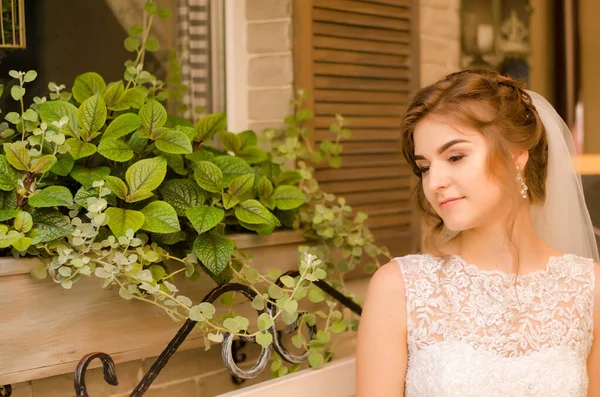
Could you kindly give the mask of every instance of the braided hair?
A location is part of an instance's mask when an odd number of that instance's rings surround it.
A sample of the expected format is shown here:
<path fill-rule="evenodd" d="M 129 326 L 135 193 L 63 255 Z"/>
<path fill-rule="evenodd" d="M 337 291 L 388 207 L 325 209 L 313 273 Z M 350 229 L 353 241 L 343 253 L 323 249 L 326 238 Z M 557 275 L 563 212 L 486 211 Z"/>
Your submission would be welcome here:
<path fill-rule="evenodd" d="M 424 243 L 430 247 L 443 230 L 444 224 L 441 218 L 430 205 L 424 194 L 420 170 L 414 158 L 414 131 L 417 124 L 430 115 L 441 116 L 458 125 L 468 126 L 480 132 L 486 139 L 490 148 L 487 164 L 490 175 L 500 181 L 502 186 L 517 191 L 514 179 L 509 177 L 514 170 L 511 148 L 528 151 L 529 157 L 522 173 L 529 189 L 527 198 L 531 204 L 543 204 L 546 196 L 545 188 L 548 160 L 548 144 L 545 129 L 528 93 L 526 92 L 522 83 L 488 70 L 466 70 L 451 74 L 431 85 L 422 88 L 412 99 L 408 105 L 402 121 L 401 130 L 403 154 L 408 164 L 418 178 L 413 192 L 417 205 L 430 229 Z"/>

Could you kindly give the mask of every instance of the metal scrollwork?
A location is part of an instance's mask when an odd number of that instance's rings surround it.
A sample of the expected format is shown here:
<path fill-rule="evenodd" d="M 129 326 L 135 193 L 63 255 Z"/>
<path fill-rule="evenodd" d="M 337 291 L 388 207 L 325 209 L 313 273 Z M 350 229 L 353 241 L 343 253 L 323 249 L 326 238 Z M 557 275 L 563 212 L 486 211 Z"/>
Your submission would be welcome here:
<path fill-rule="evenodd" d="M 103 367 L 103 372 L 104 378 L 108 384 L 115 386 L 118 385 L 118 380 L 116 376 L 114 362 L 108 354 L 102 353 L 92 353 L 83 357 L 80 361 L 76 369 L 74 378 L 75 382 L 75 391 L 77 397 L 89 397 L 85 382 L 85 373 L 90 363 L 95 359 L 101 360 Z"/>
<path fill-rule="evenodd" d="M 273 344 L 267 348 L 262 348 L 257 361 L 249 370 L 239 368 L 237 364 L 246 361 L 246 355 L 238 351 L 248 342 L 256 343 L 255 337 L 241 335 L 237 340 L 231 333 L 225 333 L 221 348 L 221 355 L 226 367 L 231 374 L 234 383 L 241 384 L 246 379 L 254 378 L 264 371 L 274 350 L 287 362 L 297 364 L 305 362 L 308 357 L 308 352 L 299 356 L 291 353 L 286 349 L 281 340 L 284 333 L 289 334 L 297 330 L 300 323 L 302 312 L 294 323 L 287 326 L 283 332 L 277 330 L 275 323 L 267 330 L 273 337 Z M 141 397 L 147 390 L 193 329 L 197 322 L 188 319 L 156 360 L 129 397 Z M 114 363 L 110 356 L 104 353 L 92 353 L 84 357 L 80 362 L 75 373 L 75 388 L 77 397 L 88 397 L 84 379 L 85 373 L 90 362 L 97 358 L 102 361 L 104 369 L 104 378 L 110 385 L 117 385 Z M 241 292 L 251 303 L 257 294 L 252 289 L 245 285 L 237 283 L 229 283 L 217 287 L 204 297 L 203 302 L 212 303 L 223 294 L 232 291 Z M 319 288 L 359 316 L 362 312 L 362 308 L 355 302 L 341 293 L 324 281 L 319 280 L 314 283 Z M 268 303 L 265 309 L 257 310 L 258 314 L 267 313 L 274 319 L 276 308 L 272 303 Z M 282 286 L 281 277 L 286 276 L 295 277 L 299 275 L 299 271 L 289 271 L 281 276 L 277 281 L 277 285 Z M 317 331 L 316 327 L 306 324 L 309 338 L 313 337 Z M 0 397 L 8 397 L 11 393 L 10 385 L 3 388 L 9 394 L 2 394 L 2 388 L 0 388 Z"/>
<path fill-rule="evenodd" d="M 10 397 L 12 394 L 12 386 L 10 385 L 3 385 L 5 386 L 0 386 L 0 397 Z"/>

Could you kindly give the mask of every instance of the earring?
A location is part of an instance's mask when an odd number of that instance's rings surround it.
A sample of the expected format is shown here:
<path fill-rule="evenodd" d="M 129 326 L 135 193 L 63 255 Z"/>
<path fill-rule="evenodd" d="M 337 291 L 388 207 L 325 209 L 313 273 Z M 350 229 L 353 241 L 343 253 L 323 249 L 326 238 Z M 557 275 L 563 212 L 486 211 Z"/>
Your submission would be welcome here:
<path fill-rule="evenodd" d="M 516 168 L 517 172 L 517 176 L 516 178 L 519 185 L 519 194 L 520 192 L 522 198 L 525 199 L 527 198 L 527 194 L 528 188 L 521 174 L 520 168 L 517 164 Z"/>

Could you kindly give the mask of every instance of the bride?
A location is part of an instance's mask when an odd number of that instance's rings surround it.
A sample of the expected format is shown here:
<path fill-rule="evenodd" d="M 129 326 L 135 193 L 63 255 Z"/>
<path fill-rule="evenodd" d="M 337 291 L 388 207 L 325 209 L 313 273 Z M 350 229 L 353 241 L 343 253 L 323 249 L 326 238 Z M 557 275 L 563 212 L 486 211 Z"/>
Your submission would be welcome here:
<path fill-rule="evenodd" d="M 358 334 L 356 382 L 358 397 L 394 397 L 503 396 L 600 397 L 600 325 L 600 289 L 594 283 L 600 276 L 598 252 L 579 177 L 572 163 L 572 140 L 566 125 L 547 101 L 538 94 L 523 89 L 520 83 L 491 71 L 466 71 L 453 74 L 419 91 L 408 106 L 402 126 L 404 156 L 418 178 L 414 196 L 428 228 L 423 243 L 425 253 L 398 258 L 380 268 L 370 281 Z"/>

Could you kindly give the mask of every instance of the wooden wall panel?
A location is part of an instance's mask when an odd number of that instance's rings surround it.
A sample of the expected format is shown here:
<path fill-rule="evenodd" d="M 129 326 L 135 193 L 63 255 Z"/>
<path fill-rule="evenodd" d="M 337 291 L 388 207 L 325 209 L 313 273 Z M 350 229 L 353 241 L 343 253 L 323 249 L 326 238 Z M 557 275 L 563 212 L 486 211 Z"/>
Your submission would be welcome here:
<path fill-rule="evenodd" d="M 399 130 L 404 110 L 411 95 L 418 87 L 418 2 L 414 0 L 295 0 L 294 5 L 295 87 L 313 93 L 309 106 L 316 116 L 310 125 L 315 129 L 315 142 L 334 138 L 328 128 L 337 113 L 349 120 L 352 137 L 343 140 L 343 165 L 341 169 L 332 169 L 325 165 L 317 167 L 316 176 L 325 190 L 345 197 L 351 206 L 370 215 L 368 223 L 380 243 L 386 244 L 395 257 L 418 250 L 419 238 L 418 216 L 410 201 L 413 178 L 410 169 L 402 157 Z"/>

